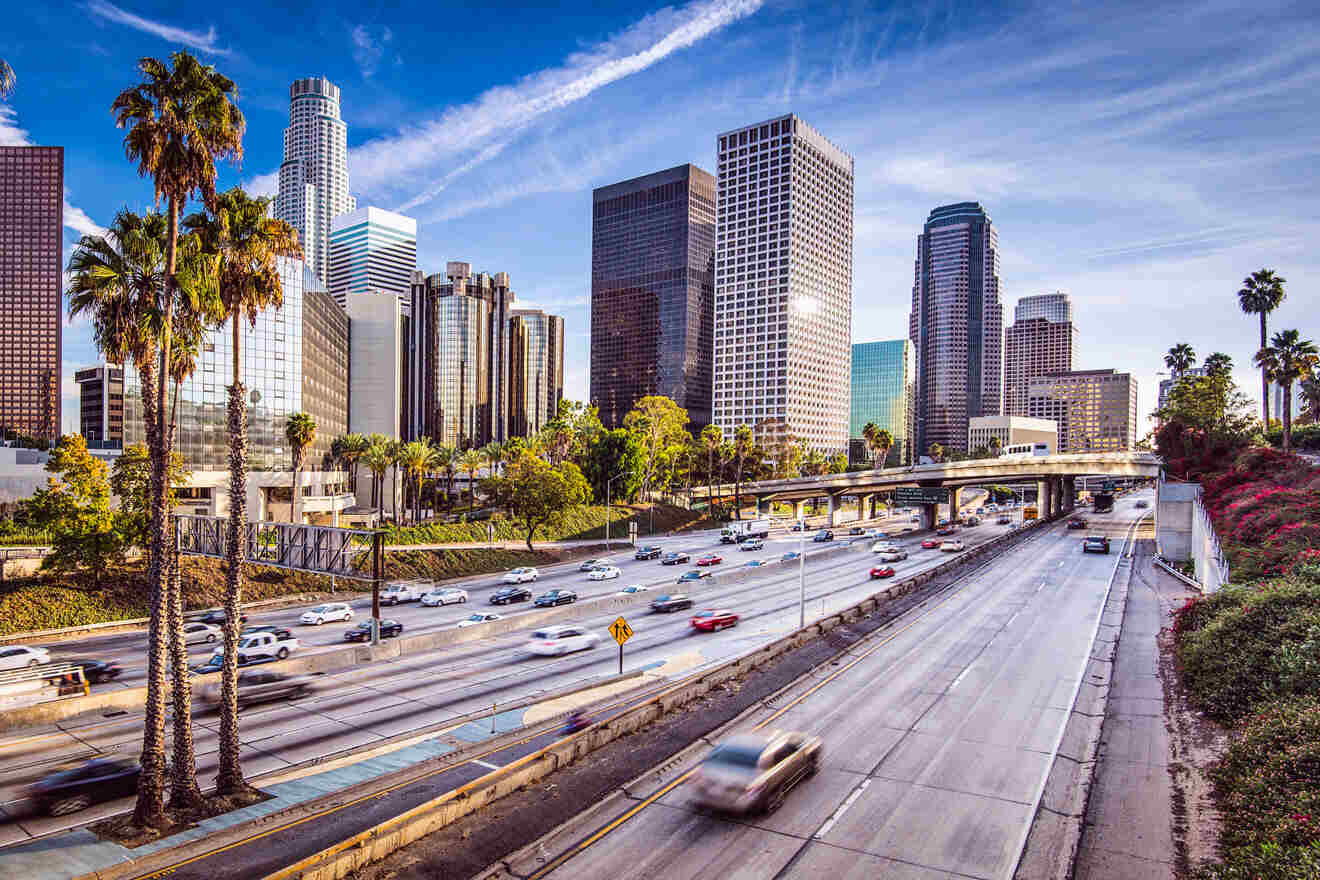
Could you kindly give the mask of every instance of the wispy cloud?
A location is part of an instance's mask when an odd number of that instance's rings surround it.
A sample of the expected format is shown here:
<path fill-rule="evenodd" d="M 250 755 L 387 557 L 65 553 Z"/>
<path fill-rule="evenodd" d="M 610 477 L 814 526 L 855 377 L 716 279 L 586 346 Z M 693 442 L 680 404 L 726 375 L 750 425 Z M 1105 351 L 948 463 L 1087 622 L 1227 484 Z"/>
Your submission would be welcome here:
<path fill-rule="evenodd" d="M 120 8 L 104 0 L 92 0 L 87 5 L 88 10 L 98 17 L 156 36 L 168 42 L 182 45 L 211 54 L 225 56 L 231 54 L 230 50 L 216 47 L 217 33 L 213 25 L 205 32 L 193 31 L 151 20 Z"/>
<path fill-rule="evenodd" d="M 106 230 L 95 222 L 84 210 L 73 205 L 68 201 L 66 188 L 63 209 L 64 225 L 82 235 L 104 235 Z"/>
<path fill-rule="evenodd" d="M 10 106 L 0 104 L 0 146 L 35 146 L 28 132 L 18 126 L 16 113 Z M 104 234 L 104 229 L 94 222 L 84 210 L 73 205 L 68 200 L 68 191 L 66 187 L 63 207 L 64 225 L 81 235 Z"/>
<path fill-rule="evenodd" d="M 359 24 L 351 31 L 350 35 L 353 46 L 353 58 L 364 78 L 371 78 L 376 71 L 384 54 L 386 46 L 392 39 L 393 35 L 390 27 L 384 27 L 378 37 L 373 36 L 371 29 L 365 25 Z"/>

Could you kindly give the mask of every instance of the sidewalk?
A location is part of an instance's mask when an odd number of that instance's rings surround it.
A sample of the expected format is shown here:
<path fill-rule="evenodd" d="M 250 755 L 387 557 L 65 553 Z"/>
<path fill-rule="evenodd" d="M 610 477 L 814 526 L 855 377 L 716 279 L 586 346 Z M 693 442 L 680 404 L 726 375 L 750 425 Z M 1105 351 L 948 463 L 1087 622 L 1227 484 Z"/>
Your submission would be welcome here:
<path fill-rule="evenodd" d="M 1172 880 L 1178 857 L 1173 831 L 1175 795 L 1170 766 L 1172 750 L 1165 718 L 1165 693 L 1160 671 L 1159 633 L 1169 621 L 1169 613 L 1190 595 L 1185 585 L 1153 566 L 1151 541 L 1144 540 L 1138 545 L 1101 737 L 1101 749 L 1075 866 L 1075 880 Z"/>

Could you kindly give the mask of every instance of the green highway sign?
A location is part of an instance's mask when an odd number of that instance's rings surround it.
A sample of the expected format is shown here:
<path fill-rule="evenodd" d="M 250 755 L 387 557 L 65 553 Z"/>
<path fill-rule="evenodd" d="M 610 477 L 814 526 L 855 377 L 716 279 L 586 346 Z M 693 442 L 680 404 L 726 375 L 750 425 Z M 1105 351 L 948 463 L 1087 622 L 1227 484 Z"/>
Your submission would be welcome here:
<path fill-rule="evenodd" d="M 894 490 L 894 504 L 902 505 L 948 504 L 949 500 L 949 492 L 948 488 L 926 487 L 899 487 Z"/>

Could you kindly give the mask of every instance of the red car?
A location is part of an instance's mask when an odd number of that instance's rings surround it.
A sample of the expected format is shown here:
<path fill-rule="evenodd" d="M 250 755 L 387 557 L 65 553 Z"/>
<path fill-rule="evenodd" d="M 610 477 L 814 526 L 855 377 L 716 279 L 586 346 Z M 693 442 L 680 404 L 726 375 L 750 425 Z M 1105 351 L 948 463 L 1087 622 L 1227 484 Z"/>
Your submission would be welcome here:
<path fill-rule="evenodd" d="M 722 556 L 711 554 L 699 558 L 696 563 L 699 566 L 712 566 L 722 563 Z"/>
<path fill-rule="evenodd" d="M 729 610 L 705 610 L 693 616 L 690 621 L 692 627 L 700 631 L 712 632 L 737 625 L 739 617 Z"/>
<path fill-rule="evenodd" d="M 870 569 L 870 579 L 887 578 L 895 576 L 896 572 L 894 568 L 889 566 L 875 566 Z"/>
<path fill-rule="evenodd" d="M 922 541 L 921 546 L 924 549 L 936 549 L 940 546 L 941 542 L 934 539 L 927 539 Z"/>

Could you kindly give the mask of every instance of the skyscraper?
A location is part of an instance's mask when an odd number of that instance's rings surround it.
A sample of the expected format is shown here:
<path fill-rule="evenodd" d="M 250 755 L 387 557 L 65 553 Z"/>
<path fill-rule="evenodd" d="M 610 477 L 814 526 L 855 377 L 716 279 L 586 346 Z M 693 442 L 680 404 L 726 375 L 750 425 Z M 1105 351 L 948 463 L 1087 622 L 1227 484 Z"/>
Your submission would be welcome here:
<path fill-rule="evenodd" d="M 862 440 L 865 426 L 870 423 L 891 433 L 894 443 L 886 458 L 886 464 L 910 463 L 913 444 L 913 410 L 915 362 L 911 340 L 900 339 L 877 342 L 852 344 L 850 440 Z M 850 456 L 851 459 L 871 461 L 871 453 L 862 446 L 862 456 Z"/>
<path fill-rule="evenodd" d="M 1072 371 L 1074 350 L 1078 332 L 1072 320 L 1072 309 L 1068 293 L 1061 292 L 1020 298 L 1016 306 L 1013 323 L 1005 331 L 1004 359 L 1005 367 L 1005 415 L 1027 416 L 1029 386 L 1032 379 L 1051 373 Z"/>
<path fill-rule="evenodd" d="M 412 273 L 416 270 L 417 226 L 416 219 L 374 207 L 368 206 L 331 218 L 327 288 L 341 308 L 347 308 L 347 300 L 352 294 L 368 291 L 394 291 L 404 302 L 410 298 Z"/>
<path fill-rule="evenodd" d="M 0 147 L 0 434 L 7 430 L 54 442 L 61 428 L 61 403 L 59 388 L 61 382 L 63 147 Z"/>
<path fill-rule="evenodd" d="M 708 172 L 688 164 L 596 189 L 593 194 L 590 399 L 606 428 L 618 428 L 639 397 L 658 394 L 670 397 L 687 410 L 694 427 L 705 426 L 711 415 L 715 179 Z"/>
<path fill-rule="evenodd" d="M 1137 437 L 1137 382 L 1131 375 L 1108 369 L 1056 373 L 1032 379 L 1029 391 L 1029 415 L 1034 418 L 1050 419 L 1058 424 L 1058 452 L 1127 451 L 1135 448 Z"/>
<path fill-rule="evenodd" d="M 79 401 L 80 431 L 89 449 L 123 449 L 124 371 L 122 367 L 104 363 L 75 371 L 74 378 L 79 387 Z"/>
<path fill-rule="evenodd" d="M 1002 309 L 999 297 L 999 268 L 997 234 L 986 211 L 975 201 L 934 208 L 918 238 L 909 332 L 916 351 L 917 376 L 916 395 L 918 454 L 924 455 L 932 444 L 938 443 L 947 451 L 966 451 L 968 420 L 972 417 L 1002 413 L 1003 343 Z"/>
<path fill-rule="evenodd" d="M 349 194 L 346 126 L 340 115 L 340 89 L 322 77 L 298 79 L 290 86 L 290 124 L 284 131 L 283 160 L 279 173 L 279 189 L 274 208 L 274 216 L 287 222 L 298 231 L 306 263 L 323 282 L 328 281 L 329 237 L 333 217 L 356 210 L 356 200 Z"/>
<path fill-rule="evenodd" d="M 509 314 L 515 298 L 507 273 L 473 274 L 470 263 L 449 262 L 445 276 L 413 276 L 409 325 L 407 394 L 408 440 L 426 436 L 439 443 L 465 448 L 481 446 L 493 440 L 503 442 L 508 436 L 510 359 Z"/>
<path fill-rule="evenodd" d="M 847 446 L 850 412 L 853 210 L 853 159 L 793 114 L 720 134 L 717 139 L 718 184 L 715 274 L 714 422 L 728 435 L 743 423 L 752 428 L 758 441 L 771 444 L 792 436 L 821 451 L 842 452 Z"/>
<path fill-rule="evenodd" d="M 513 310 L 510 319 L 510 401 L 509 432 L 511 436 L 530 437 L 556 415 L 563 396 L 563 344 L 564 322 L 562 317 L 546 314 L 539 310 Z"/>

